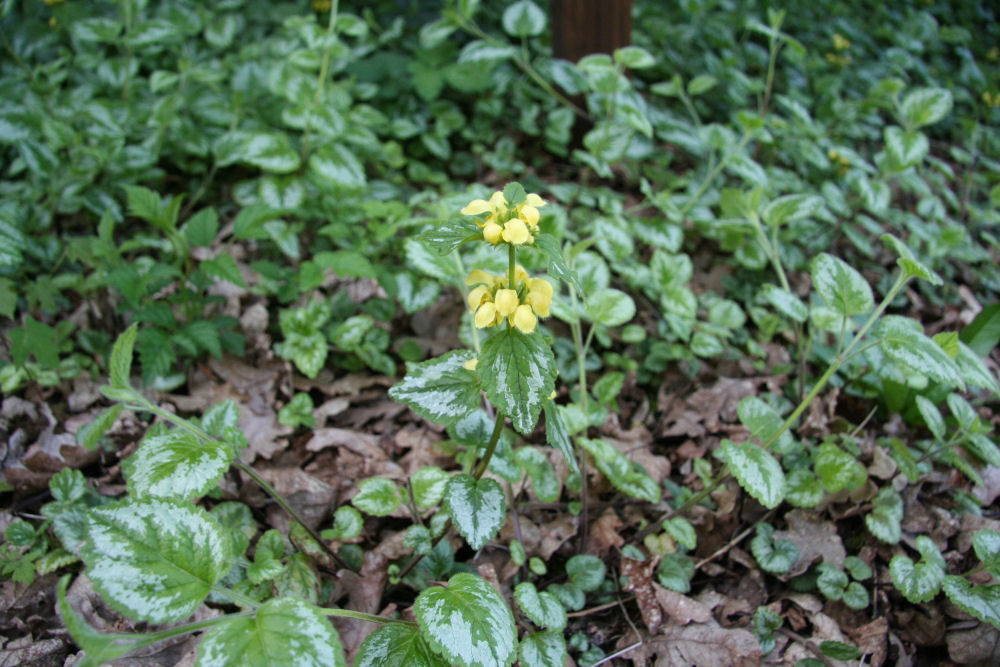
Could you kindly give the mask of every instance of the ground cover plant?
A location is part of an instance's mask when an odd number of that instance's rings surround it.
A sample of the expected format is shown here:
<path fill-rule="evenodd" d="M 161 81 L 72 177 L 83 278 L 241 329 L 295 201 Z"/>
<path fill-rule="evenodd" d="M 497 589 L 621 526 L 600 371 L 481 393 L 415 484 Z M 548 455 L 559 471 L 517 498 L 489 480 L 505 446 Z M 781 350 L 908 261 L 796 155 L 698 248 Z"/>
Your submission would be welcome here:
<path fill-rule="evenodd" d="M 812 3 L 793 12 L 745 2 L 634 3 L 632 43 L 571 62 L 554 57 L 550 8 L 544 2 L 213 2 L 6 0 L 0 4 L 0 316 L 0 426 L 4 439 L 0 617 L 2 661 L 13 664 L 378 665 L 672 665 L 991 664 L 1000 659 L 1000 454 L 997 438 L 1000 365 L 1000 27 L 989 3 Z"/>

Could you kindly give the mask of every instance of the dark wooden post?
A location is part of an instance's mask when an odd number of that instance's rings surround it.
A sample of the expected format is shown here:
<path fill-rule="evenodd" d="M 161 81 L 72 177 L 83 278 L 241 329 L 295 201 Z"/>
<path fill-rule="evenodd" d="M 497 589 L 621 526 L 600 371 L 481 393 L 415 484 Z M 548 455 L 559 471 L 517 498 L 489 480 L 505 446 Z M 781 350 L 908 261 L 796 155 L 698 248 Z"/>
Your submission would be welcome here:
<path fill-rule="evenodd" d="M 612 54 L 614 50 L 631 44 L 632 20 L 632 0 L 550 0 L 550 22 L 552 33 L 553 56 L 575 62 L 584 56 L 594 53 Z"/>

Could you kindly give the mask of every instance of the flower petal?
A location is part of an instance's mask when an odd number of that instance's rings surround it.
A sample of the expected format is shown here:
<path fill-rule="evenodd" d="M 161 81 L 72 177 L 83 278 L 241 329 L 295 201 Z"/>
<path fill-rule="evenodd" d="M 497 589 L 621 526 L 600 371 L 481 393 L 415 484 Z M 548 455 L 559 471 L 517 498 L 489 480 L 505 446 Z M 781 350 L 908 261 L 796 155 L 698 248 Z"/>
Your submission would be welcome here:
<path fill-rule="evenodd" d="M 519 305 L 512 317 L 514 326 L 526 334 L 532 333 L 537 325 L 537 318 L 529 305 Z"/>
<path fill-rule="evenodd" d="M 503 232 L 503 239 L 509 243 L 516 245 L 521 245 L 530 242 L 531 236 L 524 221 L 518 218 L 513 218 L 504 225 Z"/>
<path fill-rule="evenodd" d="M 519 307 L 519 299 L 517 293 L 512 289 L 502 289 L 497 291 L 494 299 L 497 314 L 506 317 L 513 313 Z"/>
<path fill-rule="evenodd" d="M 492 211 L 493 207 L 490 203 L 482 199 L 476 199 L 471 201 L 468 205 L 461 209 L 461 213 L 467 215 L 476 215 Z"/>

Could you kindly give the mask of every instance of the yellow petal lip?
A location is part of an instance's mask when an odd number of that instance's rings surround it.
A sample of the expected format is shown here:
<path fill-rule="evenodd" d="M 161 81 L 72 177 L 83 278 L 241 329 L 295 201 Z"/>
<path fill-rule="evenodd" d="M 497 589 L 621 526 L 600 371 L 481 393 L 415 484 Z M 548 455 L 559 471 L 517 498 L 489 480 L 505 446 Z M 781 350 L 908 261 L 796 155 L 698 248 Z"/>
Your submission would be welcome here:
<path fill-rule="evenodd" d="M 529 206 L 536 207 L 540 207 L 546 205 L 546 203 L 538 194 L 534 193 L 527 194 L 525 204 Z"/>
<path fill-rule="evenodd" d="M 496 311 L 500 316 L 505 317 L 515 312 L 519 305 L 519 300 L 516 292 L 511 289 L 502 289 L 497 291 L 494 300 L 496 307 Z"/>
<path fill-rule="evenodd" d="M 527 227 L 524 221 L 518 218 L 513 218 L 505 224 L 503 231 L 503 239 L 513 245 L 522 245 L 531 241 L 531 237 Z"/>
<path fill-rule="evenodd" d="M 472 271 L 466 279 L 465 284 L 470 286 L 479 284 L 488 285 L 492 283 L 493 279 L 492 275 L 480 269 L 477 269 Z"/>
<path fill-rule="evenodd" d="M 537 230 L 540 213 L 536 207 L 528 205 L 524 205 L 519 210 L 519 217 L 524 220 L 527 225 L 532 228 Z"/>
<path fill-rule="evenodd" d="M 478 363 L 478 358 L 473 358 L 464 362 L 463 365 L 464 368 L 470 371 L 475 371 L 477 367 Z"/>
<path fill-rule="evenodd" d="M 468 296 L 468 304 L 471 310 L 475 311 L 484 301 L 488 294 L 488 287 L 481 285 L 473 289 Z"/>
<path fill-rule="evenodd" d="M 553 287 L 548 281 L 542 278 L 532 278 L 529 282 L 529 288 L 531 292 L 540 294 L 550 298 L 553 296 Z"/>
<path fill-rule="evenodd" d="M 524 333 L 529 334 L 535 330 L 537 323 L 537 318 L 529 305 L 519 305 L 515 311 L 512 318 L 514 326 Z"/>
<path fill-rule="evenodd" d="M 483 328 L 491 326 L 494 324 L 497 309 L 494 303 L 488 302 L 481 305 L 477 311 L 476 311 L 474 320 L 476 328 Z"/>
<path fill-rule="evenodd" d="M 497 244 L 500 240 L 504 230 L 501 226 L 491 221 L 486 223 L 483 229 L 483 233 L 485 240 L 492 244 Z"/>
<path fill-rule="evenodd" d="M 492 210 L 500 212 L 505 212 L 507 203 L 502 191 L 495 191 L 490 198 L 489 203 Z"/>
<path fill-rule="evenodd" d="M 467 215 L 476 215 L 488 212 L 493 210 L 493 206 L 485 200 L 481 199 L 475 199 L 463 208 L 461 209 L 461 213 Z"/>

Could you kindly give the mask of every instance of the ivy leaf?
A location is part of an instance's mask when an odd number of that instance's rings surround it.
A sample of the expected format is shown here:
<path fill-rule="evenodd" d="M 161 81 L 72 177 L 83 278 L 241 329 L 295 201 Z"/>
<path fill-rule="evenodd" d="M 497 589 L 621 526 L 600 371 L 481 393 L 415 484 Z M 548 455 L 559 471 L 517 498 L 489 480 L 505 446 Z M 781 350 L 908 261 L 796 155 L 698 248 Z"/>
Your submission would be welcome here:
<path fill-rule="evenodd" d="M 901 537 L 901 528 L 900 523 L 903 516 L 903 505 L 901 497 L 892 487 L 883 487 L 874 498 L 872 512 L 865 516 L 866 525 L 873 535 L 880 540 L 892 544 L 898 543 Z"/>
<path fill-rule="evenodd" d="M 781 539 L 773 540 L 774 527 L 763 521 L 757 527 L 756 535 L 751 541 L 751 551 L 756 561 L 764 571 L 775 574 L 787 572 L 798 559 L 800 554 L 798 547 L 789 540 Z"/>
<path fill-rule="evenodd" d="M 781 428 L 784 421 L 776 410 L 768 404 L 756 396 L 748 396 L 740 401 L 738 408 L 738 415 L 740 420 L 751 432 L 751 437 L 759 438 L 762 443 L 768 443 Z M 781 451 L 792 444 L 792 435 L 786 430 L 778 438 L 773 445 Z"/>
<path fill-rule="evenodd" d="M 668 534 L 679 544 L 690 551 L 695 550 L 697 543 L 697 535 L 693 526 L 688 520 L 683 517 L 678 516 L 664 521 L 663 527 Z"/>
<path fill-rule="evenodd" d="M 673 591 L 684 594 L 690 592 L 690 581 L 695 571 L 694 563 L 685 555 L 679 553 L 667 554 L 662 558 L 657 570 L 657 575 L 661 585 Z"/>
<path fill-rule="evenodd" d="M 992 573 L 995 577 L 1000 578 L 1000 532 L 993 530 L 984 530 L 976 531 L 973 536 L 973 547 L 977 556 L 980 560 L 985 568 Z"/>
<path fill-rule="evenodd" d="M 512 613 L 503 598 L 483 578 L 467 573 L 459 573 L 450 578 L 447 587 L 432 586 L 421 592 L 414 603 L 414 609 L 422 635 L 434 650 L 442 655 L 451 663 L 466 667 L 494 667 L 510 665 L 516 657 L 516 629 Z"/>
<path fill-rule="evenodd" d="M 190 504 L 163 500 L 130 500 L 90 510 L 86 530 L 87 540 L 80 553 L 88 567 L 87 573 L 99 593 L 118 611 L 132 618 L 157 623 L 173 622 L 189 616 L 205 598 L 213 585 L 230 570 L 230 539 L 205 511 Z"/>
<path fill-rule="evenodd" d="M 357 537 L 360 533 L 363 527 L 363 518 L 358 510 L 348 505 L 345 505 L 338 508 L 334 513 L 334 520 L 333 527 L 322 532 L 321 536 L 325 539 L 348 540 Z"/>
<path fill-rule="evenodd" d="M 557 371 L 553 352 L 538 329 L 530 334 L 525 334 L 512 327 L 497 333 L 485 341 L 479 356 L 477 373 L 491 403 L 502 413 L 510 417 L 515 429 L 525 435 L 530 434 L 536 424 L 543 405 L 553 390 Z"/>
<path fill-rule="evenodd" d="M 592 592 L 598 589 L 604 581 L 606 574 L 606 566 L 600 558 L 587 554 L 579 554 L 571 557 L 566 564 L 566 573 L 571 583 L 584 592 Z"/>
<path fill-rule="evenodd" d="M 268 600 L 250 617 L 234 617 L 216 626 L 208 632 L 198 647 L 198 667 L 270 667 L 274 665 L 295 665 L 299 667 L 345 667 L 345 661 L 338 635 L 323 613 L 313 605 L 294 597 L 282 597 Z"/>
<path fill-rule="evenodd" d="M 411 476 L 410 483 L 417 509 L 427 509 L 437 504 L 442 500 L 449 477 L 448 473 L 435 466 L 427 466 L 419 469 Z"/>
<path fill-rule="evenodd" d="M 826 253 L 822 253 L 812 260 L 811 271 L 814 287 L 828 306 L 844 317 L 870 312 L 875 306 L 870 286 L 857 270 L 838 258 Z"/>
<path fill-rule="evenodd" d="M 826 442 L 821 445 L 815 461 L 815 471 L 826 489 L 832 493 L 836 493 L 842 490 L 853 490 L 864 484 L 867 479 L 867 470 L 853 456 L 831 443 Z"/>
<path fill-rule="evenodd" d="M 854 580 L 847 587 L 843 593 L 842 599 L 845 604 L 852 609 L 859 610 L 865 609 L 869 604 L 869 598 L 868 593 L 864 586 Z"/>
<path fill-rule="evenodd" d="M 569 470 L 573 473 L 579 474 L 579 469 L 572 443 L 566 426 L 560 411 L 555 403 L 551 400 L 546 400 L 543 404 L 545 416 L 545 425 L 546 439 L 549 445 L 556 448 L 561 452 Z"/>
<path fill-rule="evenodd" d="M 417 413 L 431 421 L 446 426 L 453 426 L 477 409 L 482 400 L 475 373 L 464 368 L 462 364 L 473 358 L 473 352 L 466 350 L 457 350 L 424 362 L 409 364 L 406 376 L 389 390 L 390 397 L 406 404 Z"/>
<path fill-rule="evenodd" d="M 389 479 L 377 477 L 373 477 L 362 480 L 359 484 L 359 491 L 351 500 L 352 504 L 362 511 L 375 516 L 386 516 L 395 510 L 401 502 L 399 491 L 395 483 Z"/>
<path fill-rule="evenodd" d="M 566 626 L 567 618 L 564 607 L 553 594 L 546 592 L 539 592 L 532 582 L 522 582 L 515 587 L 515 598 L 519 607 L 530 620 L 538 626 L 555 630 L 561 630 Z"/>
<path fill-rule="evenodd" d="M 810 469 L 795 469 L 786 476 L 786 500 L 793 505 L 805 508 L 814 507 L 822 501 L 824 494 L 823 487 L 819 479 Z"/>
<path fill-rule="evenodd" d="M 1000 630 L 1000 585 L 982 585 L 973 587 L 964 577 L 950 575 L 946 577 L 942 586 L 943 590 L 950 600 L 963 610 L 983 622 L 989 623 Z"/>
<path fill-rule="evenodd" d="M 829 563 L 824 562 L 819 564 L 818 569 L 819 575 L 817 579 L 817 587 L 827 599 L 836 601 L 841 599 L 849 583 L 848 575 L 843 571 Z"/>
<path fill-rule="evenodd" d="M 728 440 L 723 440 L 721 452 L 740 485 L 763 505 L 770 509 L 776 507 L 785 498 L 785 477 L 780 464 L 769 452 L 751 443 L 738 445 Z"/>
<path fill-rule="evenodd" d="M 894 585 L 911 603 L 927 602 L 936 596 L 945 578 L 945 563 L 937 547 L 929 537 L 923 535 L 916 537 L 916 547 L 922 556 L 919 562 L 915 564 L 909 557 L 901 554 L 894 556 L 890 562 L 890 572 Z"/>
<path fill-rule="evenodd" d="M 562 633 L 554 630 L 546 630 L 525 637 L 520 644 L 520 655 L 522 667 L 563 667 L 567 655 L 566 644 Z"/>
<path fill-rule="evenodd" d="M 891 360 L 904 368 L 911 369 L 947 386 L 965 389 L 965 385 L 958 373 L 956 365 L 940 346 L 924 334 L 921 325 L 913 319 L 896 315 L 884 315 L 873 330 L 873 336 L 879 340 L 880 348 Z"/>
<path fill-rule="evenodd" d="M 448 506 L 449 513 L 459 532 L 473 549 L 479 550 L 498 532 L 504 521 L 506 508 L 503 490 L 496 481 L 488 478 L 476 480 L 469 474 L 457 474 L 450 479 L 445 490 L 445 500 Z"/>
<path fill-rule="evenodd" d="M 147 437 L 132 456 L 125 462 L 124 469 L 129 491 L 136 498 L 150 497 L 183 501 L 201 497 L 213 489 L 231 465 L 235 454 L 230 444 L 217 440 L 205 441 L 193 434 L 181 429 L 173 429 L 159 436 Z"/>
<path fill-rule="evenodd" d="M 416 629 L 401 623 L 389 623 L 381 626 L 366 638 L 359 648 L 353 667 L 448 667 L 448 662 L 432 651 Z"/>

